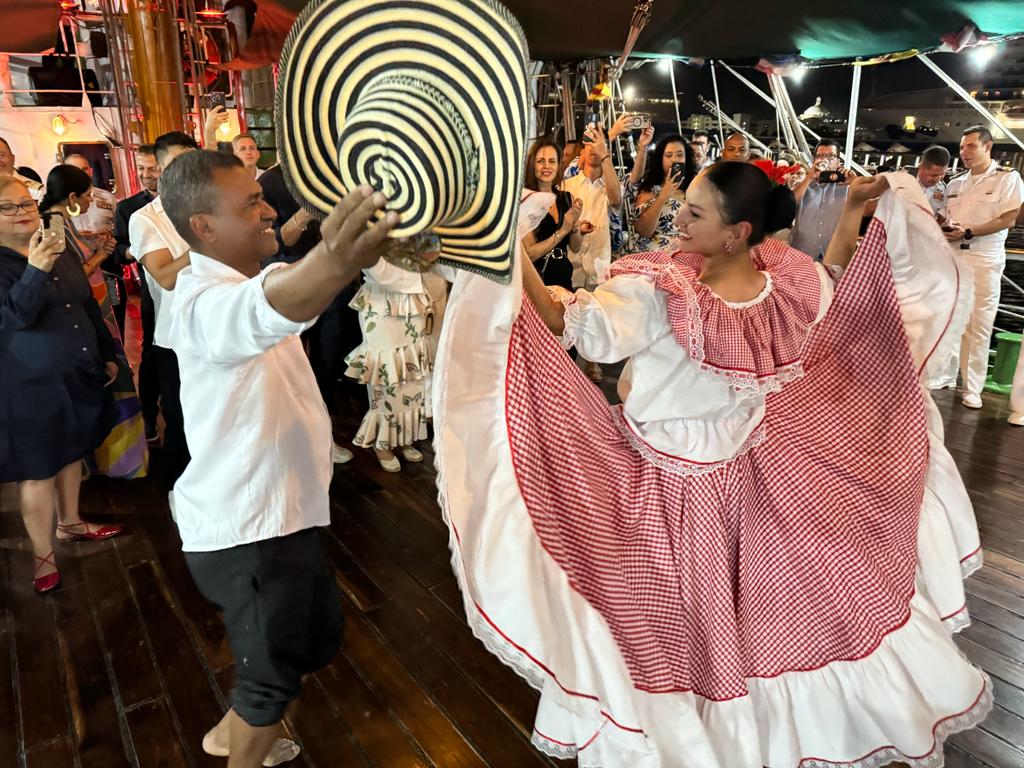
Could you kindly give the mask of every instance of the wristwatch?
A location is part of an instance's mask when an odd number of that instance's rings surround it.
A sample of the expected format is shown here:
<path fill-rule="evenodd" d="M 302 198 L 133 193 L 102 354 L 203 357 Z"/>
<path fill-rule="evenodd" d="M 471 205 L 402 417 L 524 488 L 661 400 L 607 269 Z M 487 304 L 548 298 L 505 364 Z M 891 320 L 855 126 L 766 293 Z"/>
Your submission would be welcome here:
<path fill-rule="evenodd" d="M 974 237 L 973 231 L 969 228 L 964 230 L 963 240 L 968 241 L 972 240 Z"/>

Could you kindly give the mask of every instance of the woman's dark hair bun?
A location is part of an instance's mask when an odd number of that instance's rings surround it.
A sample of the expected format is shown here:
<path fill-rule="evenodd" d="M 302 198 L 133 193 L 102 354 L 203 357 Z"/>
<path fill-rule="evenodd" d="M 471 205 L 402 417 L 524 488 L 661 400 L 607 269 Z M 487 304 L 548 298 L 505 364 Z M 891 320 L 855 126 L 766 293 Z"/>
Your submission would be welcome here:
<path fill-rule="evenodd" d="M 754 165 L 738 162 L 724 162 L 720 161 L 706 171 L 706 178 L 719 190 L 723 220 L 730 225 L 745 221 L 751 224 L 749 246 L 757 246 L 766 235 L 791 226 L 796 213 L 796 202 L 792 191 L 783 186 L 774 187 L 766 174 Z"/>
<path fill-rule="evenodd" d="M 797 207 L 794 193 L 787 186 L 780 185 L 775 187 L 769 192 L 766 202 L 764 228 L 766 235 L 792 226 L 797 212 Z"/>

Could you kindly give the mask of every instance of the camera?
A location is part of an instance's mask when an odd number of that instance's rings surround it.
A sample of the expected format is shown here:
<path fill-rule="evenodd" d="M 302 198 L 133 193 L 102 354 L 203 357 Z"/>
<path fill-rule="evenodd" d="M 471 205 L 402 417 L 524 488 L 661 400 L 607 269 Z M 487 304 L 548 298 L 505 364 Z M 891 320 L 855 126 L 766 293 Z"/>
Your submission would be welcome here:
<path fill-rule="evenodd" d="M 204 105 L 207 110 L 211 110 L 218 106 L 222 107 L 226 107 L 226 93 L 219 91 L 211 91 L 203 97 Z"/>
<path fill-rule="evenodd" d="M 631 131 L 634 130 L 643 130 L 652 126 L 652 118 L 650 114 L 646 113 L 624 113 L 623 117 L 628 118 L 627 129 Z"/>
<path fill-rule="evenodd" d="M 818 184 L 830 184 L 841 183 L 845 181 L 845 176 L 841 171 L 833 170 L 825 170 L 820 173 L 818 180 Z"/>

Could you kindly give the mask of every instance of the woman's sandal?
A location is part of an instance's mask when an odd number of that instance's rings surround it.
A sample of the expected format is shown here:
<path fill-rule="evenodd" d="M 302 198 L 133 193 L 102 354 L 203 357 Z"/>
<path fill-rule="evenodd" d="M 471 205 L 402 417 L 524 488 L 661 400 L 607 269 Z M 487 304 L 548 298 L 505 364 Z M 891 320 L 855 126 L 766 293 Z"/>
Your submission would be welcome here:
<path fill-rule="evenodd" d="M 56 570 L 43 576 L 36 576 L 41 568 L 48 564 L 56 568 L 56 564 L 53 558 L 55 553 L 52 550 L 47 556 L 42 558 L 34 556 L 36 564 L 33 575 L 33 584 L 36 591 L 41 594 L 48 592 L 59 586 L 61 580 L 59 571 Z"/>
<path fill-rule="evenodd" d="M 79 522 L 65 525 L 61 524 L 57 525 L 58 537 L 58 541 L 65 542 L 70 542 L 83 539 L 91 541 L 99 541 L 111 538 L 122 532 L 122 527 L 117 525 L 103 525 L 94 530 L 89 530 L 88 525 L 84 520 Z M 85 527 L 84 531 L 75 531 L 71 529 Z M 60 533 L 69 534 L 61 537 Z"/>

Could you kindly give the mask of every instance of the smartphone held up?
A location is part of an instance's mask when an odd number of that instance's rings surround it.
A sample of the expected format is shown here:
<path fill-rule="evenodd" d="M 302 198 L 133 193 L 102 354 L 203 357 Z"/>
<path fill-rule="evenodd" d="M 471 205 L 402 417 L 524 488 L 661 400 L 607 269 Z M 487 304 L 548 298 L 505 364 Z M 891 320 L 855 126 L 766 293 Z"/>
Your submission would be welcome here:
<path fill-rule="evenodd" d="M 60 250 L 63 251 L 66 245 L 65 224 L 64 218 L 59 213 L 47 212 L 41 212 L 41 219 L 40 230 L 45 234 L 52 232 L 58 239 Z"/>

